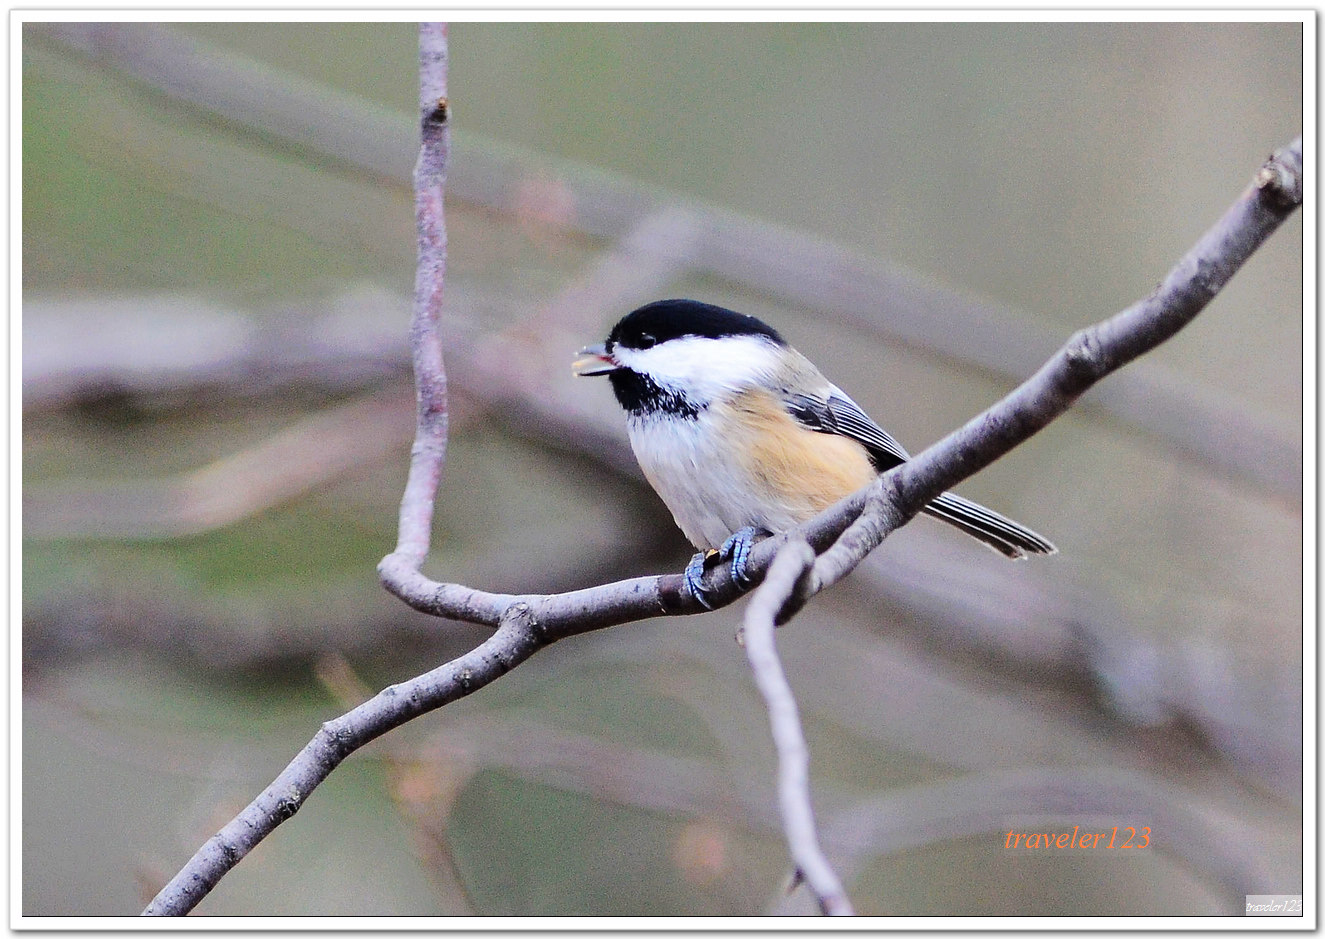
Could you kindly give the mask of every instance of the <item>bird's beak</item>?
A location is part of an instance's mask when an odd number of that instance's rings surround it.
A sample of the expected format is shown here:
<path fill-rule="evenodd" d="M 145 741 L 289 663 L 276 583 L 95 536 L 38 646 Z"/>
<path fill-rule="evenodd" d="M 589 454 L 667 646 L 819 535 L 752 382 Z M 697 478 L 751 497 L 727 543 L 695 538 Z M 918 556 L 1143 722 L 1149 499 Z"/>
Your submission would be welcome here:
<path fill-rule="evenodd" d="M 605 345 L 600 344 L 587 347 L 579 351 L 579 357 L 572 363 L 572 370 L 576 376 L 585 377 L 603 375 L 610 373 L 619 367 L 617 363 L 607 351 Z"/>

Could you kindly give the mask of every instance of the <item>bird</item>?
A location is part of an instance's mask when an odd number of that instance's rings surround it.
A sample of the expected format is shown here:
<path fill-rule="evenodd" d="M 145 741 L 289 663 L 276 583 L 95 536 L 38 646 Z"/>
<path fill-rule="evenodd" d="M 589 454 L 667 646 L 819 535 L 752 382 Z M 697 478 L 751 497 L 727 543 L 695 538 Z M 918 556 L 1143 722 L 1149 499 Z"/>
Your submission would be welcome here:
<path fill-rule="evenodd" d="M 603 343 L 581 349 L 572 369 L 580 377 L 606 376 L 625 415 L 630 444 L 645 477 L 669 509 L 679 529 L 698 550 L 685 569 L 684 586 L 703 607 L 712 609 L 701 582 L 708 565 L 731 559 L 733 580 L 746 586 L 749 553 L 757 538 L 791 529 L 871 482 L 877 475 L 911 458 L 901 444 L 772 327 L 755 317 L 693 299 L 666 299 L 643 305 L 618 320 Z M 955 527 L 1011 559 L 1054 554 L 1057 547 L 1030 528 L 952 492 L 944 492 L 921 511 Z"/>

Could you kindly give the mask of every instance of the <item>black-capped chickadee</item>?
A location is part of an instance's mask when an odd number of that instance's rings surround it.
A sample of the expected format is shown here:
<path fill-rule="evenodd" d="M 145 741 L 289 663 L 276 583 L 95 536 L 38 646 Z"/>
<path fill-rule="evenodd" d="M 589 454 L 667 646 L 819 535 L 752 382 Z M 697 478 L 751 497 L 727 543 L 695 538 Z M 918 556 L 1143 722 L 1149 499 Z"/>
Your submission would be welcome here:
<path fill-rule="evenodd" d="M 707 608 L 701 584 L 707 558 L 732 559 L 732 577 L 743 582 L 749 552 L 757 535 L 790 529 L 869 483 L 876 475 L 909 459 L 907 451 L 771 327 L 754 317 L 693 300 L 677 299 L 654 302 L 625 315 L 612 329 L 604 344 L 583 349 L 573 367 L 579 376 L 607 375 L 626 417 L 630 441 L 645 476 L 664 501 L 683 533 L 700 551 L 686 568 L 686 587 Z M 1054 545 L 1037 533 L 989 509 L 949 492 L 929 503 L 922 511 L 958 528 L 1012 559 L 1056 552 Z"/>

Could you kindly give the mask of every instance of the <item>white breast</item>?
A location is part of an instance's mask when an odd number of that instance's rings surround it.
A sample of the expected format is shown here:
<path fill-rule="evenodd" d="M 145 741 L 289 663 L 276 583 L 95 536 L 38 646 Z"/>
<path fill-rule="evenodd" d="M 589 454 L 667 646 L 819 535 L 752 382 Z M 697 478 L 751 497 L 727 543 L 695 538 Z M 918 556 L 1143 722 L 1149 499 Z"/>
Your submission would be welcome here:
<path fill-rule="evenodd" d="M 732 534 L 747 525 L 772 531 L 784 530 L 799 522 L 782 507 L 757 497 L 762 488 L 748 477 L 737 454 L 731 452 L 731 434 L 721 431 L 712 412 L 706 409 L 691 421 L 657 414 L 630 418 L 627 423 L 631 444 L 644 474 L 673 514 L 675 522 L 690 542 L 700 549 L 718 548 Z"/>
<path fill-rule="evenodd" d="M 788 352 L 762 336 L 733 336 L 718 341 L 700 337 L 673 339 L 644 350 L 617 348 L 614 353 L 622 365 L 645 374 L 663 390 L 682 396 L 700 410 L 693 419 L 664 411 L 629 416 L 628 433 L 637 459 L 647 478 L 670 509 L 679 528 L 700 549 L 717 548 L 733 533 L 749 525 L 775 532 L 787 529 L 801 520 L 769 496 L 767 484 L 752 479 L 749 459 L 738 451 L 732 425 L 723 426 L 721 402 L 752 388 L 777 386 L 771 377 L 786 367 Z"/>

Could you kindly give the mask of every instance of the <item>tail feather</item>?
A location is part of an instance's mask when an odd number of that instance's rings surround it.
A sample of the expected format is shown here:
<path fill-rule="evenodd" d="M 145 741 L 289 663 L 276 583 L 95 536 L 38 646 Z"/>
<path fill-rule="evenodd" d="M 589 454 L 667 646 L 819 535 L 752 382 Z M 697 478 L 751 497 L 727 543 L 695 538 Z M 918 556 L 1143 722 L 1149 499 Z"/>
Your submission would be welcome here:
<path fill-rule="evenodd" d="M 926 514 L 951 524 L 1012 559 L 1024 559 L 1029 554 L 1054 554 L 1058 550 L 1053 544 L 1032 530 L 985 507 L 948 491 L 942 494 L 922 510 Z"/>

